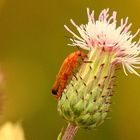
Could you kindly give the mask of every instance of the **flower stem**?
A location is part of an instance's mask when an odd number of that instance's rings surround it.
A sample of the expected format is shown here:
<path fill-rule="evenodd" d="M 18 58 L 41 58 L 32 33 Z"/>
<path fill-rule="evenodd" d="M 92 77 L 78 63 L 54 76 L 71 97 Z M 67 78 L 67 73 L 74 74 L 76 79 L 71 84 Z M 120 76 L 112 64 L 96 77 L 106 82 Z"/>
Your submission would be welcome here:
<path fill-rule="evenodd" d="M 77 126 L 70 123 L 69 123 L 66 129 L 62 138 L 62 140 L 73 140 L 74 137 L 78 129 L 78 127 Z"/>

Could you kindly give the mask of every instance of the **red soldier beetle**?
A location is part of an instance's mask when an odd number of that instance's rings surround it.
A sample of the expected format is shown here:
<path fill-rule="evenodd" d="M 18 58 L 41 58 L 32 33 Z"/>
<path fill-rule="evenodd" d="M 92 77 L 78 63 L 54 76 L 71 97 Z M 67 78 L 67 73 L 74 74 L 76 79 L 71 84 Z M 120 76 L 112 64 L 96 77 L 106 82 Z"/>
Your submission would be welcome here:
<path fill-rule="evenodd" d="M 68 83 L 68 81 L 72 76 L 74 71 L 80 63 L 81 60 L 85 60 L 83 59 L 87 57 L 87 56 L 83 51 L 79 50 L 79 51 L 74 52 L 69 55 L 68 56 L 64 61 L 63 64 L 62 64 L 58 74 L 56 78 L 56 80 L 54 84 L 53 85 L 52 90 L 52 94 L 54 94 L 58 100 L 61 97 L 62 93 L 63 92 L 65 88 Z"/>

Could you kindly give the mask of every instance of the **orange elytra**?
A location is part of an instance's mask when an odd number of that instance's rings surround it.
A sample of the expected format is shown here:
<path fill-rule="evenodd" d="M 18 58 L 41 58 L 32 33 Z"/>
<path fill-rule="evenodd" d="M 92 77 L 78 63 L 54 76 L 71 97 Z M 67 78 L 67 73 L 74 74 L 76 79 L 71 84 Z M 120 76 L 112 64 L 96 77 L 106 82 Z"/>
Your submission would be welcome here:
<path fill-rule="evenodd" d="M 85 60 L 84 59 L 86 56 L 86 54 L 81 50 L 74 52 L 69 55 L 68 56 L 64 61 L 63 64 L 62 64 L 58 74 L 52 88 L 52 94 L 54 94 L 58 100 L 61 97 L 62 93 L 63 92 L 65 88 L 68 83 L 68 81 L 72 76 L 74 71 L 78 66 L 79 65 L 81 60 Z"/>

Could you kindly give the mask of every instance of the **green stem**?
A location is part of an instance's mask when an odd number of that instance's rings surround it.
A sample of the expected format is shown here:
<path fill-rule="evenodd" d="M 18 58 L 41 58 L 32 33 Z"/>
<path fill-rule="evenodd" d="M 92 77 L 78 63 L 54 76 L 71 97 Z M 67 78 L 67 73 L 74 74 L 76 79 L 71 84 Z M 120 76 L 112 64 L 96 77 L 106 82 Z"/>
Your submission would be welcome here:
<path fill-rule="evenodd" d="M 73 140 L 74 137 L 78 129 L 78 127 L 77 126 L 70 123 L 69 123 L 66 129 L 62 138 L 62 140 Z"/>

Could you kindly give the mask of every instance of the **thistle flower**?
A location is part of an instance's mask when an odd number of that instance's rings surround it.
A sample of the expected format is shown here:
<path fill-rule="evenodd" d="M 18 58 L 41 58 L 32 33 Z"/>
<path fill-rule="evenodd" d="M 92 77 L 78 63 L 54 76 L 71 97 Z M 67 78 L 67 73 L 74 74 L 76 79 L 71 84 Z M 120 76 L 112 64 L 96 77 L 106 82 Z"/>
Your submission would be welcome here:
<path fill-rule="evenodd" d="M 23 131 L 21 125 L 19 123 L 15 124 L 10 123 L 12 122 L 8 122 L 6 123 L 2 126 L 0 128 L 0 140 L 25 140 Z"/>
<path fill-rule="evenodd" d="M 133 36 L 131 33 L 130 28 L 132 25 L 132 23 L 128 24 L 128 16 L 125 20 L 121 19 L 120 26 L 117 27 L 117 22 L 116 17 L 117 13 L 113 12 L 112 16 L 110 18 L 108 13 L 110 9 L 104 9 L 100 14 L 98 20 L 95 20 L 94 15 L 94 10 L 90 15 L 89 9 L 87 9 L 88 19 L 88 24 L 84 25 L 83 24 L 79 26 L 75 24 L 73 20 L 72 19 L 70 20 L 72 24 L 76 27 L 81 36 L 80 38 L 65 25 L 65 28 L 77 39 L 71 39 L 73 43 L 70 45 L 74 46 L 78 46 L 81 48 L 88 50 L 94 50 L 96 45 L 97 46 L 103 48 L 107 51 L 114 52 L 114 60 L 112 60 L 116 63 L 121 63 L 123 67 L 125 74 L 127 75 L 125 68 L 131 73 L 133 73 L 137 75 L 140 75 L 133 69 L 140 68 L 135 65 L 140 64 L 140 59 L 139 55 L 140 53 L 140 49 L 139 44 L 140 46 L 140 40 L 137 42 L 132 42 L 132 41 L 136 36 L 139 33 L 140 29 L 138 29 L 136 33 Z"/>
<path fill-rule="evenodd" d="M 94 11 L 90 12 L 87 8 L 88 22 L 86 25 L 82 25 L 78 26 L 72 19 L 70 20 L 79 33 L 80 37 L 72 31 L 65 25 L 64 27 L 75 37 L 70 39 L 72 42 L 71 46 L 77 46 L 83 49 L 88 50 L 87 59 L 86 61 L 92 63 L 84 63 L 80 66 L 80 70 L 77 72 L 75 74 L 67 85 L 64 91 L 63 91 L 61 99 L 58 102 L 58 110 L 65 120 L 78 127 L 86 128 L 91 129 L 89 128 L 94 128 L 98 126 L 103 123 L 107 115 L 111 101 L 114 77 L 116 68 L 121 64 L 126 75 L 128 75 L 127 72 L 133 73 L 139 76 L 135 69 L 139 68 L 140 60 L 139 53 L 140 55 L 140 41 L 136 42 L 132 42 L 133 40 L 139 32 L 139 30 L 132 36 L 130 29 L 132 23 L 128 24 L 128 16 L 124 21 L 122 18 L 120 24 L 117 28 L 117 22 L 116 17 L 117 13 L 115 12 L 109 17 L 109 9 L 102 10 L 97 20 L 95 20 L 94 15 Z"/>

